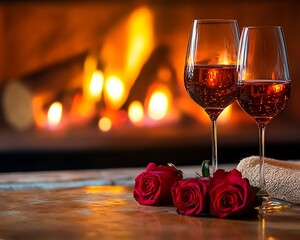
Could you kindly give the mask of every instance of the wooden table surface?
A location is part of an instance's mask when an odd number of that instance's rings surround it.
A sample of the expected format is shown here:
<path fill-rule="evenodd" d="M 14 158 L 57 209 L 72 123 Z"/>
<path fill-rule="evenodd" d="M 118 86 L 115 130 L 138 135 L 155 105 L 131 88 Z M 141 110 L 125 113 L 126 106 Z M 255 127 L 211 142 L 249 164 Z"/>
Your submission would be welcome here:
<path fill-rule="evenodd" d="M 263 220 L 255 216 L 251 219 L 239 220 L 221 219 L 206 217 L 193 217 L 177 214 L 174 207 L 163 207 L 141 206 L 132 198 L 132 186 L 118 186 L 89 186 L 70 188 L 13 190 L 0 190 L 0 239 L 28 239 L 32 240 L 39 239 L 51 239 L 55 240 L 66 239 L 70 240 L 85 239 L 148 239 L 162 240 L 171 239 L 209 239 L 220 240 L 224 239 L 245 240 L 251 239 L 270 240 L 287 240 L 300 239 L 300 205 L 295 205 L 283 211 L 268 214 Z"/>

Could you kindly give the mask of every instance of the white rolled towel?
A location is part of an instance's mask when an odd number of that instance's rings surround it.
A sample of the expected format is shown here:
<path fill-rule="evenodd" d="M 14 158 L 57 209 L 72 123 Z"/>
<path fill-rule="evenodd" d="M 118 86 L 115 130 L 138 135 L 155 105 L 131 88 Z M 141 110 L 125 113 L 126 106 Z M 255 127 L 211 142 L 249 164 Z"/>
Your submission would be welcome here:
<path fill-rule="evenodd" d="M 265 158 L 265 167 L 264 165 L 265 173 L 266 189 L 270 195 L 276 198 L 284 200 L 296 204 L 300 204 L 300 161 L 291 161 L 278 160 L 269 158 Z M 254 186 L 259 186 L 259 156 L 251 156 L 241 160 L 237 166 L 237 169 L 242 173 L 243 177 L 248 178 L 251 185 Z"/>

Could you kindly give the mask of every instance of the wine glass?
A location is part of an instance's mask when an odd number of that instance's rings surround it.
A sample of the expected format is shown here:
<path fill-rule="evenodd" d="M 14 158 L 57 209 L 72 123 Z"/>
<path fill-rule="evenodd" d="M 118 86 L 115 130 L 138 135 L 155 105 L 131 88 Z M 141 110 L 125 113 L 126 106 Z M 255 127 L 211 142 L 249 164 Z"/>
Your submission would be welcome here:
<path fill-rule="evenodd" d="M 236 100 L 237 88 L 237 73 L 236 68 L 238 51 L 239 39 L 238 22 L 234 19 L 202 19 L 198 20 L 193 20 L 187 47 L 184 74 L 184 82 L 185 88 L 191 99 L 204 109 L 210 119 L 212 127 L 212 171 L 215 172 L 218 167 L 217 144 L 217 133 L 216 122 L 218 117 L 224 109 Z"/>
<path fill-rule="evenodd" d="M 263 198 L 263 202 L 260 208 L 266 210 L 279 209 L 285 206 L 283 202 L 270 197 L 266 189 L 266 184 L 264 174 L 265 138 L 265 129 L 268 124 L 278 113 L 284 109 L 290 97 L 291 86 L 291 82 L 283 30 L 281 26 L 255 26 L 253 27 L 247 27 L 243 28 L 239 47 L 238 62 L 238 96 L 237 100 L 241 108 L 255 120 L 259 130 L 259 153 L 260 157 L 259 170 L 259 184 L 260 190 L 257 194 Z"/>

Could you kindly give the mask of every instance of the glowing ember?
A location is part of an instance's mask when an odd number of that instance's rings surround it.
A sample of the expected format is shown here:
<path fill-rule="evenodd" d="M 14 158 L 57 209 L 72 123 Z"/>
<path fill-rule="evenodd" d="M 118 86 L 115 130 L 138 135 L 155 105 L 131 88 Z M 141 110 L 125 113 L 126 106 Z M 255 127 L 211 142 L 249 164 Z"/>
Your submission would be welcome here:
<path fill-rule="evenodd" d="M 144 114 L 143 105 L 138 101 L 133 101 L 130 105 L 128 109 L 128 115 L 131 122 L 135 123 L 139 123 L 143 120 Z"/>
<path fill-rule="evenodd" d="M 106 132 L 110 130 L 112 126 L 112 123 L 110 119 L 106 117 L 104 117 L 100 119 L 98 123 L 98 126 L 101 131 Z"/>
<path fill-rule="evenodd" d="M 54 102 L 50 107 L 48 113 L 48 122 L 51 127 L 55 127 L 56 126 L 60 123 L 62 116 L 62 110 L 63 108 L 61 103 L 59 102 Z"/>

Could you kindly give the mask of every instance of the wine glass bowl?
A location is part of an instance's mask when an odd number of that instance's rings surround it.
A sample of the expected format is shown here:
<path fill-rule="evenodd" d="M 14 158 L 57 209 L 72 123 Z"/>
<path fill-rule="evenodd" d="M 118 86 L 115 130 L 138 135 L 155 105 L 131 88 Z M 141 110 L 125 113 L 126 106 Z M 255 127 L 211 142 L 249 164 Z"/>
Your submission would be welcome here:
<path fill-rule="evenodd" d="M 186 54 L 184 77 L 184 86 L 191 99 L 204 109 L 211 121 L 212 127 L 212 168 L 213 172 L 218 168 L 217 145 L 217 138 L 216 121 L 218 117 L 224 109 L 236 100 L 237 90 L 237 73 L 236 69 L 239 39 L 238 25 L 236 20 L 232 19 L 202 19 L 198 20 L 194 20 L 191 29 Z"/>
<path fill-rule="evenodd" d="M 236 81 L 237 77 L 235 65 L 194 65 L 192 70 L 187 67 L 188 69 L 185 70 L 185 86 L 186 90 L 191 98 L 199 105 L 203 108 L 210 118 L 216 120 L 222 111 L 228 106 L 236 100 L 236 90 L 237 92 Z"/>
<path fill-rule="evenodd" d="M 272 118 L 276 116 L 280 111 L 284 109 L 290 96 L 290 91 L 291 89 L 290 82 L 286 81 L 278 80 L 255 80 L 251 81 L 239 81 L 238 102 L 242 109 L 254 119 L 258 125 L 262 126 L 266 126 Z"/>
<path fill-rule="evenodd" d="M 244 27 L 242 31 L 239 47 L 238 60 L 238 88 L 237 101 L 241 108 L 250 116 L 255 120 L 259 130 L 259 154 L 260 158 L 259 169 L 259 184 L 260 190 L 257 194 L 263 198 L 263 203 L 260 207 L 267 210 L 277 209 L 283 206 L 283 202 L 275 201 L 267 192 L 264 174 L 265 138 L 265 130 L 270 121 L 284 109 L 290 97 L 291 87 L 291 82 L 284 38 L 282 26 L 255 26 L 253 27 Z"/>

